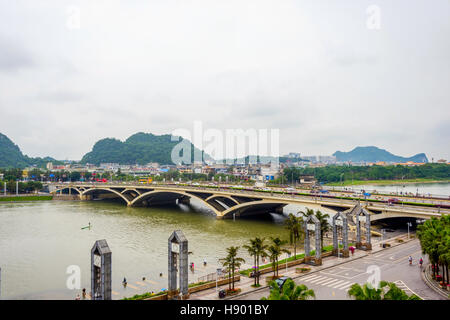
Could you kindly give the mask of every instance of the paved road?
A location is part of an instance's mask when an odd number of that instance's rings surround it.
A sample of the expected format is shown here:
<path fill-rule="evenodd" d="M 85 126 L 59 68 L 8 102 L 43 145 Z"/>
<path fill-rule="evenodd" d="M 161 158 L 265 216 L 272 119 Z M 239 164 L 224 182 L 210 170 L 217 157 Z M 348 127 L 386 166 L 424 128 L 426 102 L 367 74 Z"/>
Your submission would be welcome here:
<path fill-rule="evenodd" d="M 371 274 L 366 273 L 369 266 L 375 266 L 379 268 L 381 280 L 385 280 L 391 282 L 396 282 L 398 286 L 410 294 L 414 293 L 426 300 L 442 300 L 443 298 L 427 286 L 423 281 L 421 277 L 418 261 L 421 256 L 420 244 L 418 240 L 414 240 L 409 243 L 371 254 L 365 257 L 355 260 L 317 272 L 305 275 L 293 280 L 298 284 L 304 284 L 309 288 L 313 289 L 318 300 L 339 300 L 350 299 L 347 295 L 347 291 L 354 282 L 362 284 L 366 282 Z M 269 289 L 265 289 L 237 297 L 241 300 L 259 300 L 261 297 L 269 295 Z M 410 254 L 413 258 L 413 265 L 409 267 L 408 258 Z"/>

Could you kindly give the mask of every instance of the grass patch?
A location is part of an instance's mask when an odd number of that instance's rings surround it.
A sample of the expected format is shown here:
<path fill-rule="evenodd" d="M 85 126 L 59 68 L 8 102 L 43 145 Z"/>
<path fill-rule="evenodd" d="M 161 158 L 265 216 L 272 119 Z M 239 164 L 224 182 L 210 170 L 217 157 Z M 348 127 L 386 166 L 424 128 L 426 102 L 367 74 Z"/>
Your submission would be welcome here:
<path fill-rule="evenodd" d="M 52 200 L 53 198 L 53 196 L 15 196 L 7 197 L 9 196 L 5 197 L 0 197 L 0 201 L 10 202 L 13 201 L 43 201 Z"/>
<path fill-rule="evenodd" d="M 304 258 L 305 254 L 304 253 L 294 256 L 290 257 L 286 259 L 279 260 L 278 262 L 278 266 L 281 267 L 287 262 L 298 260 Z M 249 277 L 251 272 L 254 271 L 254 267 L 249 269 L 243 270 L 239 272 L 239 273 L 248 277 Z M 333 245 L 328 245 L 330 246 L 325 246 L 322 251 L 325 252 L 329 252 L 333 250 Z M 271 267 L 272 267 L 272 263 L 267 263 L 269 264 L 261 265 L 259 268 L 259 270 L 265 269 Z M 309 253 L 312 257 L 315 253 L 315 250 L 313 250 Z"/>
<path fill-rule="evenodd" d="M 131 297 L 126 298 L 125 296 L 122 300 L 141 300 L 145 299 L 162 295 L 167 293 L 167 291 L 163 291 L 156 293 L 152 293 L 148 292 L 143 294 L 137 294 Z"/>

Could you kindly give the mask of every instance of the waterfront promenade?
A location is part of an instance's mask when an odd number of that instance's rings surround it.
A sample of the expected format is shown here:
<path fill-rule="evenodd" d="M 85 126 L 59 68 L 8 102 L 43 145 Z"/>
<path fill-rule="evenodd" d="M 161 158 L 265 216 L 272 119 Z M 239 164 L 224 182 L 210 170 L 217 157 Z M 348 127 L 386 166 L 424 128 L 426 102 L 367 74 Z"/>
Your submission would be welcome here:
<path fill-rule="evenodd" d="M 368 266 L 376 265 L 381 269 L 381 279 L 395 283 L 408 294 L 413 293 L 426 300 L 440 300 L 445 299 L 427 286 L 422 279 L 417 262 L 421 255 L 419 242 L 416 238 L 408 240 L 406 234 L 384 241 L 392 246 L 384 249 L 378 243 L 374 243 L 372 251 L 366 251 L 356 250 L 354 255 L 347 258 L 340 258 L 333 256 L 324 258 L 322 266 L 309 266 L 311 271 L 304 274 L 295 273 L 295 268 L 307 266 L 303 264 L 286 268 L 280 265 L 279 274 L 290 277 L 298 284 L 305 284 L 308 288 L 313 289 L 318 300 L 328 299 L 337 300 L 350 299 L 346 293 L 353 283 L 364 284 L 371 274 L 366 273 Z M 265 276 L 269 276 L 270 273 L 261 276 L 260 281 L 262 285 L 259 289 L 251 286 L 254 282 L 254 278 L 241 277 L 240 281 L 235 283 L 235 287 L 242 290 L 240 294 L 226 298 L 234 300 L 258 300 L 269 295 L 270 291 L 265 282 Z M 219 299 L 215 288 L 191 294 L 190 299 L 197 300 L 215 300 Z M 415 263 L 409 267 L 407 259 L 409 255 L 413 256 Z M 396 240 L 401 238 L 403 242 Z M 228 287 L 224 285 L 220 289 Z"/>

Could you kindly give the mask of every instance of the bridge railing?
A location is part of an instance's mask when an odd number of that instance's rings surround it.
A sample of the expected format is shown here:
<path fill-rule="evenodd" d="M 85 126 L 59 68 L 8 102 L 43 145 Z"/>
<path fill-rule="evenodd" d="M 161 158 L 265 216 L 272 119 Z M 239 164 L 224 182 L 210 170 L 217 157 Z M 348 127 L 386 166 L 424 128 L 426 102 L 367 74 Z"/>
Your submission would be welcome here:
<path fill-rule="evenodd" d="M 146 188 L 161 187 L 173 189 L 181 189 L 185 190 L 201 191 L 209 193 L 219 193 L 231 195 L 235 195 L 252 196 L 260 198 L 265 198 L 293 200 L 303 200 L 320 204 L 336 205 L 337 204 L 354 205 L 357 200 L 361 203 L 366 203 L 364 199 L 357 198 L 351 199 L 334 198 L 322 197 L 321 195 L 313 194 L 308 196 L 285 192 L 284 193 L 274 192 L 265 192 L 226 188 L 210 188 L 202 186 L 183 185 L 173 184 L 137 184 L 134 182 L 110 183 L 99 183 L 86 182 L 82 183 L 57 183 L 56 186 L 67 187 L 103 187 L 126 186 L 132 186 L 136 188 L 142 187 Z M 379 202 L 375 203 L 367 200 L 367 205 L 375 209 L 385 209 L 400 208 L 417 209 L 423 212 L 430 212 L 435 213 L 446 212 L 450 212 L 448 209 L 444 209 L 433 207 L 420 207 L 402 204 L 402 203 L 393 204 L 388 204 L 384 202 Z"/>

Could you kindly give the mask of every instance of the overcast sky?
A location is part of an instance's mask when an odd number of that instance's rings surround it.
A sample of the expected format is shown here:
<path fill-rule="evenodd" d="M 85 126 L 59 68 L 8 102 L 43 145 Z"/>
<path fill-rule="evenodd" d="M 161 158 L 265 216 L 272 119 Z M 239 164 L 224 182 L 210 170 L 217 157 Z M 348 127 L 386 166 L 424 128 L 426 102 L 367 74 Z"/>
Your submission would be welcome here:
<path fill-rule="evenodd" d="M 450 159 L 450 0 L 324 1 L 292 1 L 168 0 L 126 1 L 0 0 L 0 132 L 7 135 L 29 156 L 51 156 L 58 159 L 81 159 L 99 138 L 114 137 L 122 140 L 139 131 L 163 135 L 179 128 L 192 129 L 194 120 L 202 120 L 204 129 L 253 128 L 280 128 L 280 153 L 299 152 L 303 155 L 329 155 L 338 150 L 347 152 L 357 146 L 374 145 L 399 155 L 408 156 L 424 151 L 429 157 Z M 376 12 L 371 5 L 379 7 L 379 21 Z"/>

